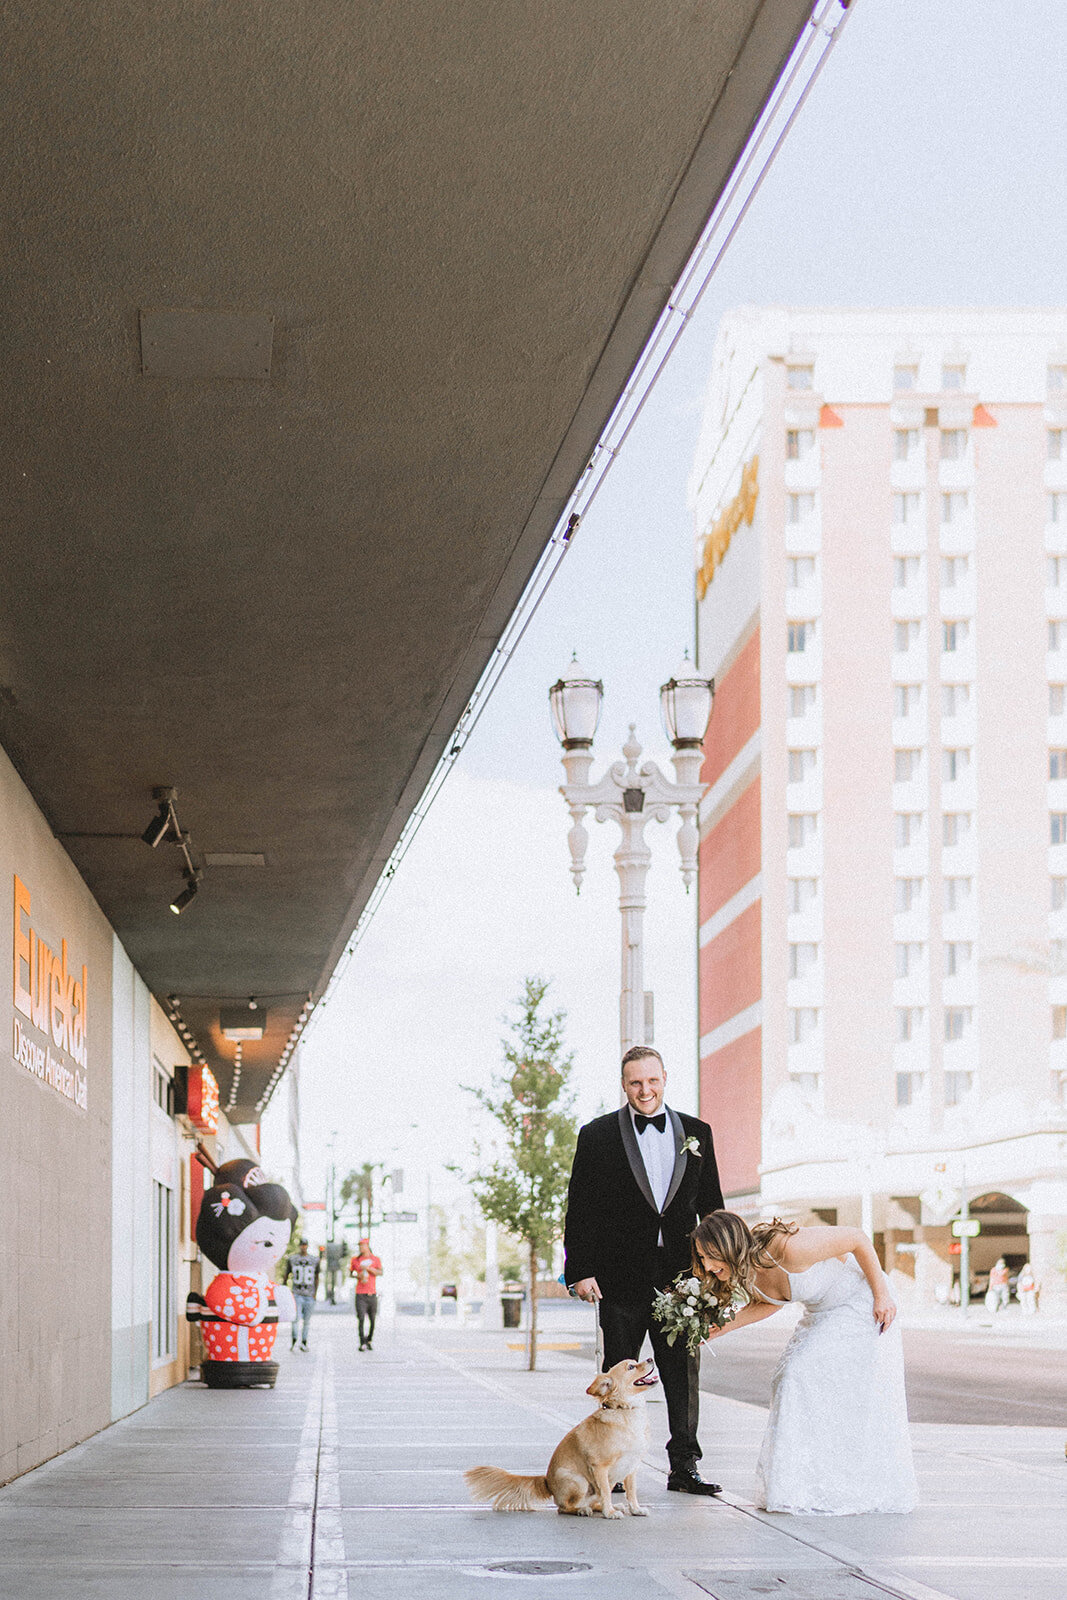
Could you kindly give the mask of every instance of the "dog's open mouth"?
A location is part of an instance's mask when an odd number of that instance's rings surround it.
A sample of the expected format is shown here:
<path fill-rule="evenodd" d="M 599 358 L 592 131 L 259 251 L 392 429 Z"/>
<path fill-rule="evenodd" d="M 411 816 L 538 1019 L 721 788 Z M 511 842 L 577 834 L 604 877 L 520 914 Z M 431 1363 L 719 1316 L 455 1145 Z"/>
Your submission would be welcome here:
<path fill-rule="evenodd" d="M 646 1375 L 638 1379 L 634 1380 L 634 1387 L 641 1387 L 652 1386 L 658 1383 L 658 1376 L 654 1369 Z"/>

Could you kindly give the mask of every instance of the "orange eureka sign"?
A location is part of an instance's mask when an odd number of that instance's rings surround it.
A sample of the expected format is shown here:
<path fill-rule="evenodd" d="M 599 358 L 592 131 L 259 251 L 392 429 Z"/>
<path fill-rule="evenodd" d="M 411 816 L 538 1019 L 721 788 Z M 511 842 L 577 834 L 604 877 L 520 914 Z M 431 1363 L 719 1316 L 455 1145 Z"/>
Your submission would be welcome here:
<path fill-rule="evenodd" d="M 39 938 L 29 921 L 31 910 L 31 893 L 16 875 L 14 882 L 13 1005 L 33 1027 L 50 1036 L 57 1048 L 65 1052 L 84 1071 L 87 1066 L 87 968 L 83 963 L 79 982 L 68 964 L 68 945 L 64 937 L 58 954 Z"/>

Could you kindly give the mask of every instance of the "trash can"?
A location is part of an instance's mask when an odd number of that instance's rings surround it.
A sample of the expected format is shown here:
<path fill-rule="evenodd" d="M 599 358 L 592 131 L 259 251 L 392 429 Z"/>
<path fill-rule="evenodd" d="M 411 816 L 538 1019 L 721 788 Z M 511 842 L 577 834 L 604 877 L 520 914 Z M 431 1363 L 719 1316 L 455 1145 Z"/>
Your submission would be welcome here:
<path fill-rule="evenodd" d="M 502 1287 L 501 1298 L 503 1325 L 505 1329 L 518 1329 L 521 1323 L 522 1304 L 525 1298 L 525 1288 L 520 1282 L 508 1281 Z"/>

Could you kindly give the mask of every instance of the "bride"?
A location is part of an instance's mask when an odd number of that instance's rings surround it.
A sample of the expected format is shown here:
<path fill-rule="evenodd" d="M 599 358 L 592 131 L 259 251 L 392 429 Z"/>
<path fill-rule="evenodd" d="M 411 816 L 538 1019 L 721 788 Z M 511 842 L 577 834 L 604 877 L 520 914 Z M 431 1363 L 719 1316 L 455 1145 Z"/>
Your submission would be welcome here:
<path fill-rule="evenodd" d="M 769 1317 L 790 1301 L 804 1305 L 804 1313 L 782 1355 L 773 1376 L 771 1409 L 757 1468 L 757 1503 L 768 1510 L 798 1514 L 850 1514 L 911 1511 L 917 1498 L 905 1399 L 902 1346 L 887 1282 L 869 1238 L 860 1229 L 834 1226 L 803 1227 L 775 1220 L 750 1227 L 736 1214 L 720 1210 L 704 1217 L 692 1234 L 694 1271 L 703 1281 L 717 1280 L 716 1297 L 724 1304 L 742 1296 L 746 1302 L 734 1319 L 712 1333 L 711 1339 Z"/>

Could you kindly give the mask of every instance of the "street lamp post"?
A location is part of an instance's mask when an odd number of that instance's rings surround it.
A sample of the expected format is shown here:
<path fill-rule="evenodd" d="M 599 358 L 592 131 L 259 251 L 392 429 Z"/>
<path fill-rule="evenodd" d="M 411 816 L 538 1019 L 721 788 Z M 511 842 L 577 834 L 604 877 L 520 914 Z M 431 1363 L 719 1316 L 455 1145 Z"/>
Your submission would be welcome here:
<path fill-rule="evenodd" d="M 620 827 L 621 839 L 614 858 L 620 883 L 621 951 L 620 1034 L 621 1054 L 644 1039 L 643 921 L 646 904 L 645 886 L 651 855 L 643 833 L 649 820 L 664 823 L 676 809 L 681 819 L 677 839 L 687 892 L 696 875 L 699 842 L 698 807 L 706 788 L 700 781 L 704 740 L 712 709 L 715 681 L 701 677 L 687 658 L 677 675 L 661 687 L 660 698 L 665 729 L 673 748 L 674 781 L 668 779 L 654 761 L 641 761 L 642 751 L 632 723 L 622 755 L 596 783 L 591 780 L 592 750 L 603 697 L 603 684 L 588 677 L 574 658 L 568 672 L 549 691 L 554 726 L 563 748 L 562 760 L 568 781 L 560 788 L 573 820 L 568 836 L 572 875 L 579 892 L 584 873 L 588 834 L 583 818 L 590 809 L 598 822 L 612 820 Z"/>

